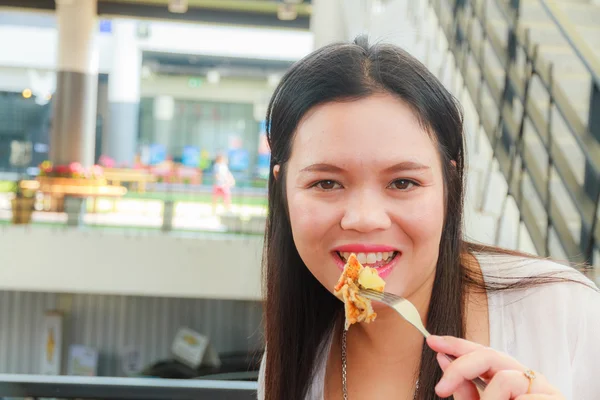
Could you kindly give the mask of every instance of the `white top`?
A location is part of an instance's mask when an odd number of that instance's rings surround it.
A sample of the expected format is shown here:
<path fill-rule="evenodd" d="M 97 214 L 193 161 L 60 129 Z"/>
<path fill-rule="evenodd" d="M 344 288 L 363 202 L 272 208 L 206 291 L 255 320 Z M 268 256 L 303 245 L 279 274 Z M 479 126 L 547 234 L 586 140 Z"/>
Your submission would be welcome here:
<path fill-rule="evenodd" d="M 524 365 L 544 375 L 553 386 L 557 387 L 567 400 L 596 400 L 600 398 L 600 293 L 576 283 L 554 283 L 518 291 L 502 291 L 488 293 L 490 347 L 508 354 Z M 476 255 L 487 283 L 491 282 L 493 277 L 510 278 L 556 273 L 560 276 L 579 280 L 596 287 L 591 281 L 572 268 L 546 260 L 527 259 L 501 255 Z M 305 400 L 323 400 L 325 369 L 331 341 L 329 337 L 322 359 L 317 360 L 314 379 Z M 258 400 L 264 399 L 264 365 L 260 366 Z"/>
<path fill-rule="evenodd" d="M 215 186 L 226 187 L 232 186 L 231 173 L 226 163 L 214 163 L 214 168 Z"/>

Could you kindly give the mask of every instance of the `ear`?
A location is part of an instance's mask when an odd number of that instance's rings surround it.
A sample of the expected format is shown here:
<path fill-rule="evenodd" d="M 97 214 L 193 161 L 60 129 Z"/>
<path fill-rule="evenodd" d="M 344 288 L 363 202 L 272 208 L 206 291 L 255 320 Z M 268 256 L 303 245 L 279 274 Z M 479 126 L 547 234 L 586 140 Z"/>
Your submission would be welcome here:
<path fill-rule="evenodd" d="M 278 180 L 280 169 L 280 165 L 278 164 L 273 167 L 273 173 L 276 180 Z"/>
<path fill-rule="evenodd" d="M 454 168 L 458 167 L 457 166 L 457 164 L 455 160 L 451 160 L 451 163 Z"/>

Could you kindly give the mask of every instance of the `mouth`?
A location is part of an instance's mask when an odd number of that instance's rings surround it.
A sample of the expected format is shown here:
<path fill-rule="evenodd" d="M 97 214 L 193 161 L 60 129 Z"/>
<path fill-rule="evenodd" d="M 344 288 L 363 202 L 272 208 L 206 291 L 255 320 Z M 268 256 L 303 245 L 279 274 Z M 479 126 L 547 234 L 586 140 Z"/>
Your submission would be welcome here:
<path fill-rule="evenodd" d="M 355 253 L 358 260 L 363 266 L 365 266 L 377 269 L 382 267 L 388 264 L 394 260 L 398 256 L 399 252 L 397 251 L 393 251 L 389 252 L 372 252 L 366 253 L 362 252 L 358 253 Z M 352 253 L 350 252 L 342 252 L 336 251 L 337 254 L 341 259 L 345 264 Z"/>
<path fill-rule="evenodd" d="M 366 249 L 360 249 L 361 251 L 347 251 L 352 249 L 345 248 L 336 250 L 333 252 L 333 256 L 337 265 L 340 270 L 343 270 L 351 253 L 354 253 L 361 264 L 366 267 L 370 267 L 376 269 L 380 277 L 384 278 L 388 276 L 396 265 L 402 254 L 400 251 L 388 247 L 380 249 L 372 248 Z M 376 250 L 387 250 L 385 251 L 374 251 Z"/>

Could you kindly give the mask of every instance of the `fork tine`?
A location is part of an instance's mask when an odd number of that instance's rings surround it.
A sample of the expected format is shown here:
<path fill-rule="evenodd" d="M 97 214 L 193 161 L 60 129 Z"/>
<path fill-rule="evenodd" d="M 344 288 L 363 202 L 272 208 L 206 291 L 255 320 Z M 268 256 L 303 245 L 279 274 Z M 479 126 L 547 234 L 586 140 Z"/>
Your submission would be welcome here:
<path fill-rule="evenodd" d="M 359 292 L 360 295 L 370 300 L 378 301 L 382 301 L 385 302 L 384 298 L 381 296 L 376 296 L 369 293 L 363 292 Z"/>
<path fill-rule="evenodd" d="M 360 291 L 359 289 L 359 294 L 364 296 L 370 299 L 375 300 L 381 301 L 385 299 L 384 293 L 379 292 L 371 290 L 365 290 L 361 289 Z"/>
<path fill-rule="evenodd" d="M 368 289 L 364 290 L 359 291 L 364 294 L 368 294 L 374 297 L 386 299 L 390 301 L 396 301 L 403 300 L 405 299 L 399 296 L 398 296 L 391 293 L 383 292 L 376 291 L 371 289 Z"/>
<path fill-rule="evenodd" d="M 360 292 L 367 293 L 376 296 L 383 296 L 384 294 L 384 292 L 381 292 L 370 289 L 360 289 Z"/>
<path fill-rule="evenodd" d="M 405 299 L 398 296 L 393 295 L 389 295 L 386 293 L 370 290 L 359 290 L 359 294 L 371 300 L 385 303 L 391 306 L 395 304 L 405 300 Z"/>
<path fill-rule="evenodd" d="M 402 297 L 391 293 L 384 293 L 384 298 L 391 299 L 389 300 L 395 301 L 399 301 L 404 300 L 406 299 Z"/>

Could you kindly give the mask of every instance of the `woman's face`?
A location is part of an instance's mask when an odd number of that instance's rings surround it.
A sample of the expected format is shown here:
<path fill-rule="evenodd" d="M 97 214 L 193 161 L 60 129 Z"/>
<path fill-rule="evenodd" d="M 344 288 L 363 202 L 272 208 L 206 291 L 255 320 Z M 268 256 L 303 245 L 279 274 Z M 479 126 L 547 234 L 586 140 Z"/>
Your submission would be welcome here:
<path fill-rule="evenodd" d="M 375 267 L 386 282 L 386 291 L 410 297 L 433 280 L 444 219 L 444 186 L 440 158 L 436 146 L 426 131 L 421 127 L 415 114 L 406 104 L 390 95 L 381 94 L 355 101 L 329 103 L 314 108 L 304 117 L 297 129 L 286 173 L 287 198 L 294 242 L 302 259 L 311 272 L 328 290 L 333 291 L 349 253 L 356 253 L 361 263 Z"/>

